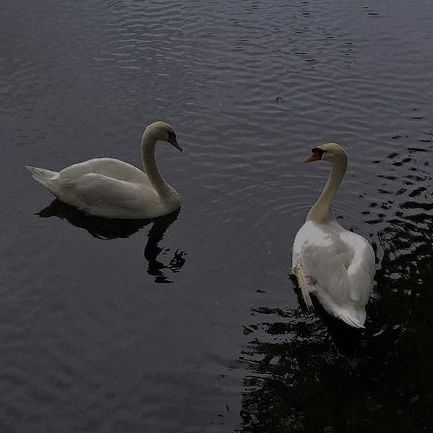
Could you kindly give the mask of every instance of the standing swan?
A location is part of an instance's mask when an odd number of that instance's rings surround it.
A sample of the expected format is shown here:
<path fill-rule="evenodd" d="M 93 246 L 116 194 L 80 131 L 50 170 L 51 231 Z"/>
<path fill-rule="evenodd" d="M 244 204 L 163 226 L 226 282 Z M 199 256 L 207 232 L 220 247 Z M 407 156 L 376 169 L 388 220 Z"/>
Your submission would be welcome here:
<path fill-rule="evenodd" d="M 292 264 L 292 271 L 296 276 L 304 300 L 308 307 L 312 305 L 309 293 L 314 293 L 327 312 L 354 327 L 363 328 L 366 317 L 365 305 L 368 301 L 373 282 L 375 271 L 375 256 L 371 245 L 361 236 L 345 229 L 339 225 L 330 211 L 330 207 L 335 194 L 345 174 L 347 163 L 347 156 L 342 146 L 335 143 L 329 143 L 318 146 L 312 150 L 312 155 L 306 158 L 304 162 L 322 160 L 330 162 L 332 166 L 327 183 L 321 195 L 309 212 L 305 222 L 296 235 L 293 247 Z"/>
<path fill-rule="evenodd" d="M 137 219 L 154 218 L 172 212 L 180 207 L 180 196 L 171 186 L 167 184 L 159 172 L 155 160 L 155 145 L 158 140 L 165 141 L 182 151 L 181 146 L 177 143 L 175 131 L 170 125 L 164 122 L 159 121 L 151 124 L 144 131 L 141 142 L 141 152 L 145 173 L 128 163 L 116 159 L 106 158 L 97 158 L 69 166 L 59 172 L 28 166 L 34 179 L 42 184 L 60 200 L 92 215 L 109 218 L 130 219 Z"/>

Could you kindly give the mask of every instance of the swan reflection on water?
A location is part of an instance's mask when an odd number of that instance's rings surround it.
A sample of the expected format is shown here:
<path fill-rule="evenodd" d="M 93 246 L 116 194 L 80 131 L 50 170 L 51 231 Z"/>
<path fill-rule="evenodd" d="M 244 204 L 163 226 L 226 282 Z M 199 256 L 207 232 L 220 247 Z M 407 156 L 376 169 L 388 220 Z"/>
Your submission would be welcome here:
<path fill-rule="evenodd" d="M 346 431 L 344 423 L 347 419 L 357 422 L 364 413 L 364 406 L 370 402 L 355 400 L 348 397 L 355 390 L 360 388 L 366 380 L 365 376 L 368 366 L 364 352 L 359 353 L 361 331 L 331 316 L 313 299 L 314 304 L 319 314 L 306 314 L 303 301 L 297 309 L 285 309 L 265 307 L 257 307 L 252 310 L 252 319 L 249 325 L 244 327 L 244 334 L 248 336 L 249 341 L 242 353 L 241 361 L 245 364 L 248 371 L 243 381 L 242 408 L 240 412 L 242 419 L 241 432 L 279 432 Z M 333 418 L 336 411 L 344 414 L 341 421 Z M 299 290 L 298 296 L 303 299 Z"/>
<path fill-rule="evenodd" d="M 55 217 L 66 220 L 71 224 L 77 227 L 85 229 L 94 237 L 98 239 L 108 240 L 119 238 L 127 238 L 140 230 L 147 225 L 152 224 L 148 234 L 148 239 L 144 251 L 144 256 L 148 264 L 147 272 L 155 278 L 155 282 L 160 283 L 169 283 L 173 282 L 166 275 L 168 272 L 175 273 L 179 272 L 182 268 L 186 261 L 186 252 L 177 249 L 166 265 L 159 258 L 160 255 L 166 256 L 170 249 L 161 248 L 159 244 L 163 239 L 165 232 L 169 227 L 178 217 L 180 209 L 170 214 L 153 219 L 139 220 L 128 220 L 110 219 L 88 215 L 71 206 L 64 203 L 56 198 L 51 204 L 37 213 L 38 216 L 42 218 Z"/>
<path fill-rule="evenodd" d="M 355 367 L 357 363 L 356 355 L 360 344 L 360 340 L 362 329 L 352 327 L 341 320 L 330 315 L 314 296 L 311 298 L 313 306 L 309 308 L 314 308 L 314 312 L 316 313 L 327 330 L 333 342 L 338 353 L 349 362 L 352 367 Z M 302 291 L 298 284 L 296 277 L 292 273 L 289 277 L 293 284 L 293 288 L 298 300 L 300 312 L 308 313 L 311 310 L 304 304 Z"/>

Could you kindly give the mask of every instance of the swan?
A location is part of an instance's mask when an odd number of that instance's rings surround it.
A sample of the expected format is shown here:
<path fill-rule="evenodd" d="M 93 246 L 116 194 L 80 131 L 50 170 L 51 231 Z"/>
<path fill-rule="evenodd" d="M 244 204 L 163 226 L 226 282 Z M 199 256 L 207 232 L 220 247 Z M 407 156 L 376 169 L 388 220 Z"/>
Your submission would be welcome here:
<path fill-rule="evenodd" d="M 342 320 L 352 327 L 363 328 L 366 317 L 365 305 L 367 304 L 373 284 L 373 280 L 375 273 L 375 255 L 372 247 L 366 239 L 359 235 L 344 229 L 336 220 L 332 214 L 330 207 L 335 194 L 344 177 L 347 165 L 347 155 L 342 146 L 335 143 L 327 143 L 314 148 L 311 155 L 303 162 L 309 162 L 320 160 L 330 162 L 332 166 L 328 180 L 321 195 L 309 212 L 303 225 L 297 233 L 294 241 L 292 253 L 292 271 L 296 277 L 305 303 L 308 307 L 312 306 L 310 292 L 314 294 L 318 300 L 329 314 Z"/>
<path fill-rule="evenodd" d="M 182 152 L 182 148 L 177 142 L 175 131 L 171 125 L 161 121 L 157 121 L 147 126 L 141 140 L 141 155 L 146 174 L 134 166 L 120 160 L 109 158 L 97 158 L 71 165 L 58 172 L 26 165 L 35 180 L 43 185 L 60 200 L 77 208 L 88 214 L 107 218 L 130 219 L 142 219 L 153 218 L 170 213 L 179 208 L 180 204 L 180 197 L 176 190 L 167 184 L 159 172 L 155 159 L 155 145 L 158 140 L 166 141 Z"/>

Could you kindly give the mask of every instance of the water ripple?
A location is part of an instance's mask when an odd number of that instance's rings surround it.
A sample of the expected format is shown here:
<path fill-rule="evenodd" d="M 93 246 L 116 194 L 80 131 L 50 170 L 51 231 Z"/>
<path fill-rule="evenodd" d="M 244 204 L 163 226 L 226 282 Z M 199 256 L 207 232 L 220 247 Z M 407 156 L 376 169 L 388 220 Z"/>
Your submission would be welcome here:
<path fill-rule="evenodd" d="M 258 426 L 269 431 L 321 431 L 335 420 L 334 431 L 347 430 L 348 420 L 337 416 L 329 398 L 330 388 L 359 431 L 378 431 L 384 420 L 399 422 L 394 429 L 429 431 L 419 424 L 431 408 L 431 356 L 418 348 L 429 347 L 431 326 L 432 164 L 433 145 L 431 1 L 352 4 L 303 0 L 270 2 L 93 0 L 89 2 L 15 2 L 7 0 L 2 9 L 0 72 L 0 133 L 3 147 L 2 232 L 3 258 L 0 313 L 2 330 L 2 418 L 8 431 L 54 431 L 61 419 L 63 431 L 178 431 L 181 424 L 189 432 L 250 431 Z M 98 243 L 85 231 L 58 218 L 40 219 L 33 214 L 50 202 L 17 168 L 30 163 L 55 169 L 94 156 L 114 156 L 139 165 L 138 146 L 144 126 L 159 117 L 173 123 L 185 152 L 178 156 L 159 146 L 157 158 L 165 177 L 180 191 L 183 201 L 181 215 L 169 231 L 189 257 L 175 284 L 157 285 L 147 269 L 142 253 L 148 240 L 145 229 L 128 232 L 129 236 Z M 378 257 L 377 296 L 369 305 L 369 320 L 360 373 L 351 373 L 329 341 L 328 333 L 316 316 L 301 310 L 287 280 L 290 250 L 296 232 L 326 182 L 329 166 L 301 163 L 315 145 L 333 141 L 343 144 L 349 153 L 348 172 L 335 200 L 334 213 L 345 226 L 371 239 Z M 167 254 L 166 239 L 157 254 Z M 240 352 L 247 367 L 236 359 Z"/>

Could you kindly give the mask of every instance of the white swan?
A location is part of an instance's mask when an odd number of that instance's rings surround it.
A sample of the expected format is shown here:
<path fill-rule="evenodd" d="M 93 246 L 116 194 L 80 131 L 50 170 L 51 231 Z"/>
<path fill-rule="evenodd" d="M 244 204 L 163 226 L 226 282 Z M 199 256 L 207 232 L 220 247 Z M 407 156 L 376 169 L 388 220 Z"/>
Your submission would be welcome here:
<path fill-rule="evenodd" d="M 165 182 L 158 170 L 155 160 L 155 145 L 158 140 L 166 141 L 181 151 L 183 150 L 177 142 L 174 129 L 167 123 L 159 121 L 151 124 L 144 131 L 141 142 L 141 152 L 145 173 L 128 163 L 116 159 L 106 158 L 97 158 L 69 166 L 59 172 L 28 166 L 34 179 L 46 187 L 60 200 L 92 215 L 109 218 L 136 219 L 154 218 L 172 212 L 180 206 L 180 196 L 174 189 Z"/>
<path fill-rule="evenodd" d="M 361 236 L 345 229 L 337 223 L 330 210 L 331 203 L 338 188 L 345 174 L 347 163 L 347 156 L 342 146 L 335 143 L 327 143 L 314 148 L 311 155 L 304 162 L 323 160 L 332 163 L 332 168 L 326 185 L 321 195 L 309 212 L 305 222 L 298 232 L 293 245 L 292 266 L 292 271 L 296 276 L 305 302 L 308 307 L 312 305 L 309 293 L 313 293 L 328 313 L 342 320 L 353 327 L 363 328 L 366 316 L 365 307 L 368 301 L 373 282 L 375 271 L 375 256 L 371 245 Z"/>

